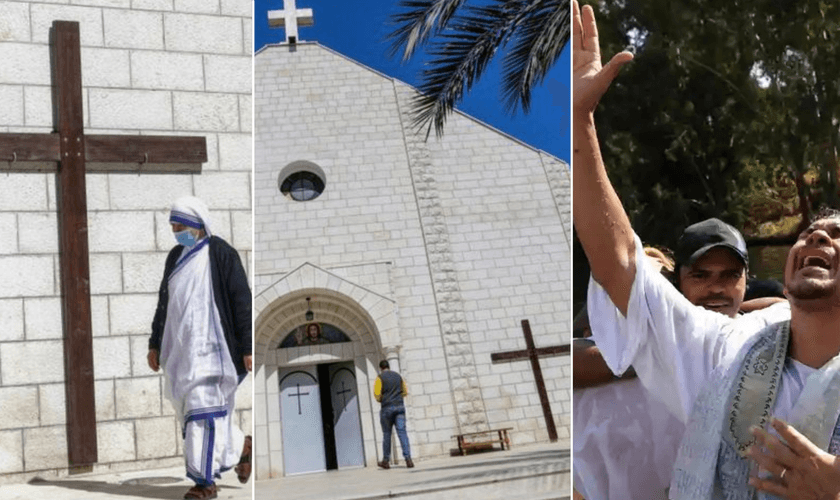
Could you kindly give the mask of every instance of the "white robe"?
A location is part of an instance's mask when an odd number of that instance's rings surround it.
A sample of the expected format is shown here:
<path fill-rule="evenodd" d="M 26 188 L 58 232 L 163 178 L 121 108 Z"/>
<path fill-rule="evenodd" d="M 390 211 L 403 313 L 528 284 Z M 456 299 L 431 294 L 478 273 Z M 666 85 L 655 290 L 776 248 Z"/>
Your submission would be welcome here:
<path fill-rule="evenodd" d="M 636 275 L 631 291 L 626 318 L 619 312 L 603 288 L 591 279 L 588 295 L 588 310 L 591 318 L 606 318 L 592 323 L 592 337 L 612 371 L 617 374 L 622 373 L 632 365 L 646 391 L 660 399 L 680 422 L 686 423 L 695 401 L 707 378 L 718 365 L 730 363 L 748 338 L 768 325 L 790 319 L 790 308 L 786 302 L 753 313 L 733 318 L 693 305 L 648 263 L 637 236 L 636 241 Z M 797 363 L 785 363 L 774 414 L 782 419 L 789 415 L 802 388 L 801 381 L 809 374 Z M 639 440 L 636 444 L 643 448 L 647 442 Z"/>
<path fill-rule="evenodd" d="M 686 426 L 672 415 L 664 404 L 648 394 L 636 377 L 600 386 L 574 390 L 573 461 L 574 487 L 588 500 L 665 500 L 678 447 Z"/>
<path fill-rule="evenodd" d="M 165 376 L 165 395 L 171 401 L 184 432 L 187 475 L 198 484 L 210 484 L 218 474 L 233 467 L 238 463 L 244 442 L 244 435 L 232 422 L 238 378 L 224 336 L 213 294 L 209 256 L 209 238 L 205 238 L 191 249 L 185 249 L 169 278 L 169 299 L 161 349 L 161 363 Z"/>

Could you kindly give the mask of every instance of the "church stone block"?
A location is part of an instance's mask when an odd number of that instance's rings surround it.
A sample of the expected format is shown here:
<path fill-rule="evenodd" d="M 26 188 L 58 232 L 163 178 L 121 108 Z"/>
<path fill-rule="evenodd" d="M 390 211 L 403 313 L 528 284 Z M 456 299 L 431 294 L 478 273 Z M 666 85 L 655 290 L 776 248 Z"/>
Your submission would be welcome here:
<path fill-rule="evenodd" d="M 46 181 L 44 174 L 15 174 L 17 175 L 5 177 L 0 185 L 0 211 L 6 211 L 43 210 L 47 209 L 47 199 L 45 191 Z"/>
<path fill-rule="evenodd" d="M 252 97 L 249 95 L 241 95 L 238 97 L 239 109 L 239 125 L 240 131 L 250 133 L 252 130 Z M 249 27 L 250 23 L 248 23 Z"/>
<path fill-rule="evenodd" d="M 0 429 L 6 429 L 24 427 L 37 427 L 39 423 L 38 392 L 38 388 L 34 386 L 27 386 L 23 387 L 0 387 L 0 406 L 3 410 L 3 417 L 0 421 Z"/>
<path fill-rule="evenodd" d="M 0 279 L 5 285 L 0 289 L 0 298 L 5 297 L 49 296 L 54 294 L 55 279 L 54 266 L 54 260 L 52 256 L 0 256 Z"/>
<path fill-rule="evenodd" d="M 227 17 L 217 17 L 204 15 L 167 13 L 164 16 L 164 32 L 166 43 L 166 49 L 172 51 L 197 52 L 220 54 L 242 54 L 242 26 L 239 18 Z M 222 32 L 226 36 L 218 36 Z"/>
<path fill-rule="evenodd" d="M 150 327 L 157 305 L 158 296 L 156 292 L 147 294 L 121 295 L 111 297 L 110 303 L 111 325 L 111 335 L 142 334 L 150 334 Z M 161 277 L 163 272 L 161 267 Z"/>
<path fill-rule="evenodd" d="M 139 210 L 144 209 L 157 210 L 170 207 L 176 199 L 190 192 L 192 186 L 190 176 L 176 176 L 161 174 L 145 174 L 140 176 L 128 175 L 112 175 L 110 179 L 110 201 L 113 209 L 120 210 Z M 168 226 L 168 209 L 167 211 L 167 228 Z"/>
<path fill-rule="evenodd" d="M 219 6 L 218 2 L 209 2 L 205 0 L 175 0 L 174 6 L 174 10 L 180 12 L 187 12 L 209 14 L 218 14 L 220 6 Z"/>
<path fill-rule="evenodd" d="M 232 240 L 231 244 L 238 249 L 253 249 L 252 234 L 252 220 L 251 213 L 247 211 L 231 211 L 232 227 Z"/>
<path fill-rule="evenodd" d="M 164 417 L 160 418 L 140 419 L 135 422 L 137 442 L 137 459 L 148 459 L 171 456 L 174 456 L 177 449 L 176 440 L 180 439 L 177 422 L 172 417 Z"/>
<path fill-rule="evenodd" d="M 95 381 L 95 393 L 96 415 L 97 421 L 111 420 L 116 419 L 114 389 L 114 379 L 102 380 Z"/>
<path fill-rule="evenodd" d="M 23 446 L 22 437 L 23 431 L 18 430 L 12 431 L 0 431 L 0 474 L 17 472 L 23 470 Z"/>
<path fill-rule="evenodd" d="M 239 131 L 240 127 L 238 113 L 238 99 L 236 95 L 226 94 L 212 94 L 180 92 L 173 94 L 174 129 L 189 131 L 215 130 L 228 132 Z"/>
<path fill-rule="evenodd" d="M 30 25 L 28 3 L 4 1 L 0 3 L 0 33 L 3 33 L 3 39 L 12 42 L 18 41 L 23 42 L 29 42 L 31 33 L 29 29 Z"/>
<path fill-rule="evenodd" d="M 100 128 L 109 128 L 167 130 L 171 129 L 173 124 L 171 109 L 171 94 L 167 92 L 144 90 L 88 89 L 88 95 L 90 126 Z"/>
<path fill-rule="evenodd" d="M 127 253 L 123 255 L 123 271 L 124 291 L 127 293 L 157 293 L 159 289 L 164 267 L 165 261 L 159 253 Z"/>
<path fill-rule="evenodd" d="M 57 218 L 55 213 L 18 213 L 19 237 L 20 253 L 31 253 L 35 254 L 46 253 L 58 253 L 57 230 Z"/>
<path fill-rule="evenodd" d="M 93 211 L 106 210 L 110 209 L 109 194 L 108 174 L 86 174 L 86 201 L 88 210 Z"/>
<path fill-rule="evenodd" d="M 251 194 L 248 181 L 250 172 L 237 172 L 235 173 L 209 173 L 195 178 L 196 195 L 205 201 L 210 207 L 219 206 L 224 206 L 234 209 L 250 209 L 251 203 Z"/>
<path fill-rule="evenodd" d="M 4 106 L 0 107 L 0 123 L 4 123 L 10 125 L 24 125 L 24 112 L 23 87 L 19 86 L 5 85 L 0 85 L 0 102 L 4 102 Z M 0 17 L 2 14 L 2 9 L 0 9 Z M 0 30 L 2 30 L 2 26 L 0 23 Z"/>
<path fill-rule="evenodd" d="M 218 139 L 219 161 L 219 169 L 227 171 L 244 171 L 251 172 L 252 165 L 251 138 L 250 134 L 219 134 Z"/>
<path fill-rule="evenodd" d="M 125 50 L 90 48 L 81 52 L 83 87 L 129 87 L 130 81 L 129 52 Z"/>
<path fill-rule="evenodd" d="M 18 251 L 18 243 L 17 214 L 9 212 L 11 213 L 0 213 L 0 233 L 6 236 L 0 240 L 0 255 L 13 254 Z M 0 338 L 2 338 L 2 334 L 0 332 Z"/>
<path fill-rule="evenodd" d="M 116 414 L 118 419 L 125 419 L 155 416 L 159 414 L 161 397 L 158 376 L 119 380 L 115 381 Z M 136 354 L 139 356 L 145 357 L 145 352 Z"/>
<path fill-rule="evenodd" d="M 137 51 L 131 54 L 131 65 L 132 83 L 134 88 L 184 90 L 202 90 L 204 86 L 202 56 L 198 54 L 170 53 L 154 51 Z"/>
<path fill-rule="evenodd" d="M 132 5 L 134 9 L 141 10 L 166 11 L 172 11 L 174 7 L 173 6 L 174 0 L 132 0 Z"/>
<path fill-rule="evenodd" d="M 228 16 L 237 16 L 251 19 L 253 10 L 253 3 L 246 0 L 221 0 L 221 14 Z M 246 40 L 250 40 L 249 36 Z"/>
<path fill-rule="evenodd" d="M 40 426 L 58 425 L 66 423 L 66 389 L 64 384 L 44 384 L 38 386 L 39 400 Z"/>
<path fill-rule="evenodd" d="M 106 212 L 90 213 L 88 217 L 89 239 L 89 247 L 91 252 L 116 252 L 151 251 L 155 250 L 155 244 L 154 217 L 152 213 L 135 211 L 125 212 Z M 126 231 L 130 231 L 132 237 L 115 237 L 115 234 L 121 234 Z"/>
<path fill-rule="evenodd" d="M 143 377 L 155 374 L 148 365 L 147 356 L 149 350 L 148 347 L 149 335 L 133 335 L 130 337 L 131 367 L 133 377 Z M 148 323 L 151 324 L 151 318 Z M 156 372 L 159 374 L 162 372 Z"/>
<path fill-rule="evenodd" d="M 66 430 L 64 426 L 51 426 L 47 427 L 28 429 L 23 430 L 24 442 L 24 461 L 26 471 L 32 471 L 53 468 L 67 467 L 67 443 Z"/>
<path fill-rule="evenodd" d="M 63 337 L 63 323 L 61 311 L 61 304 L 59 298 L 29 298 L 24 300 L 25 328 L 25 335 L 27 340 L 59 339 Z"/>
<path fill-rule="evenodd" d="M 0 371 L 4 385 L 12 385 L 33 384 L 55 382 L 64 382 L 64 364 L 60 360 L 64 359 L 62 342 L 57 340 L 53 341 L 36 341 L 21 343 L 14 343 L 0 344 Z"/>
<path fill-rule="evenodd" d="M 127 337 L 94 337 L 93 342 L 94 376 L 97 380 L 112 378 L 130 377 L 130 369 L 129 342 Z"/>
<path fill-rule="evenodd" d="M 24 334 L 23 300 L 19 299 L 4 299 L 0 301 L 0 325 L 4 325 L 0 330 L 0 342 L 23 340 Z"/>
<path fill-rule="evenodd" d="M 122 422 L 99 422 L 96 427 L 97 431 L 97 441 L 99 457 L 99 462 L 119 462 L 132 460 L 136 459 L 135 446 L 134 423 L 130 421 Z"/>
<path fill-rule="evenodd" d="M 96 253 L 90 255 L 89 259 L 90 271 L 90 280 L 91 294 L 95 295 L 111 293 L 118 293 L 122 292 L 122 262 L 119 254 L 111 253 Z"/>
<path fill-rule="evenodd" d="M 42 63 L 49 60 L 49 54 L 47 45 L 33 45 L 13 43 L 0 44 L 0 60 L 4 61 L 4 69 L 0 74 L 0 83 L 20 84 L 51 85 L 49 65 Z"/>
<path fill-rule="evenodd" d="M 250 57 L 232 56 L 205 56 L 204 61 L 204 71 L 205 87 L 208 92 L 227 92 L 241 94 L 251 93 L 251 73 L 250 71 L 252 63 Z"/>
<path fill-rule="evenodd" d="M 105 24 L 104 35 L 106 47 L 156 50 L 164 49 L 163 25 L 162 15 L 156 12 L 129 10 L 105 9 L 102 14 Z"/>
<path fill-rule="evenodd" d="M 50 29 L 54 20 L 59 19 L 69 21 L 76 21 L 80 23 L 79 33 L 81 46 L 103 47 L 102 22 L 102 10 L 97 8 L 82 6 L 60 6 L 31 3 L 32 29 L 32 42 L 48 44 Z"/>

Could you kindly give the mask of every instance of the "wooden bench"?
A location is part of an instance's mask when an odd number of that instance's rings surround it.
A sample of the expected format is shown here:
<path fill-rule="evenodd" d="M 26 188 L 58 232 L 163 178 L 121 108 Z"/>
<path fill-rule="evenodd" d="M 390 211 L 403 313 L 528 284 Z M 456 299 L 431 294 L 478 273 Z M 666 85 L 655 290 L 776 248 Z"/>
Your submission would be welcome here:
<path fill-rule="evenodd" d="M 511 445 L 508 433 L 513 428 L 502 428 L 500 429 L 492 429 L 485 431 L 466 433 L 451 436 L 457 439 L 459 452 L 463 455 L 466 455 L 468 450 L 479 448 L 492 448 L 495 443 L 500 443 L 502 450 L 509 449 Z"/>

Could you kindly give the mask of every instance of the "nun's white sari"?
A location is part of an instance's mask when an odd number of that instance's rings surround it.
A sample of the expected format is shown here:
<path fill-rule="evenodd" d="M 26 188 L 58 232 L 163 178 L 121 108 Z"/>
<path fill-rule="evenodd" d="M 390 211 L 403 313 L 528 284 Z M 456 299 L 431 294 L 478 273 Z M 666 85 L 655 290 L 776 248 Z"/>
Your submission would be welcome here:
<path fill-rule="evenodd" d="M 233 467 L 238 463 L 244 442 L 244 435 L 232 422 L 235 390 L 238 384 L 238 377 L 227 346 L 213 295 L 209 254 L 209 237 L 204 239 L 191 248 L 185 248 L 168 280 L 169 300 L 161 350 L 161 362 L 165 375 L 165 395 L 172 403 L 182 427 L 185 441 L 184 451 L 188 476 L 198 484 L 210 484 L 218 474 Z"/>

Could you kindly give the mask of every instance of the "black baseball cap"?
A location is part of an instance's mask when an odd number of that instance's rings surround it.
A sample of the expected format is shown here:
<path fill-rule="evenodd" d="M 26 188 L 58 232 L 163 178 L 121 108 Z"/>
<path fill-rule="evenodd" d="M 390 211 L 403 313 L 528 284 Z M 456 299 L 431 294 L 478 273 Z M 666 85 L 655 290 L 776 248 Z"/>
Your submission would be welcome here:
<path fill-rule="evenodd" d="M 748 268 L 748 256 L 746 243 L 740 232 L 732 226 L 716 218 L 711 218 L 701 222 L 688 226 L 678 240 L 675 253 L 675 260 L 677 267 L 684 265 L 691 266 L 700 257 L 713 248 L 722 247 L 731 250 Z"/>

